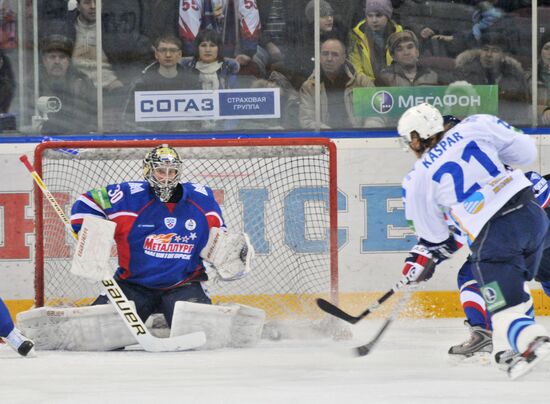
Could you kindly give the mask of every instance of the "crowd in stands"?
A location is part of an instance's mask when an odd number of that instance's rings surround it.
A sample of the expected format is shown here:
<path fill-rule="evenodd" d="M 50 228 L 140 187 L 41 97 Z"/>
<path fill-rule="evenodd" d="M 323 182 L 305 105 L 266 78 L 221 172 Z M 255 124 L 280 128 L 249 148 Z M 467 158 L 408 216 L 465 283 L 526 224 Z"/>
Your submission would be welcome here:
<path fill-rule="evenodd" d="M 43 0 L 38 2 L 38 33 L 40 57 L 39 94 L 61 99 L 62 109 L 41 126 L 42 133 L 92 132 L 96 124 L 97 109 L 96 88 L 101 85 L 103 92 L 103 113 L 106 129 L 112 131 L 213 131 L 227 129 L 282 129 L 315 128 L 315 77 L 314 0 L 103 0 L 102 6 L 101 49 L 101 78 L 97 74 L 96 0 Z M 367 128 L 393 126 L 391 121 L 358 118 L 353 105 L 353 90 L 362 87 L 400 87 L 498 84 L 500 115 L 518 124 L 529 125 L 531 121 L 531 1 L 524 0 L 319 0 L 320 18 L 321 128 Z M 177 122 L 140 123 L 134 120 L 134 92 L 141 91 L 238 89 L 236 88 L 279 88 L 281 97 L 281 119 L 253 119 L 245 122 L 204 120 Z M 15 17 L 4 1 L 0 6 L 0 115 L 12 111 L 16 85 L 13 69 L 17 38 L 13 31 Z M 550 125 L 550 19 L 539 18 L 537 79 L 539 124 Z M 549 1 L 539 1 L 540 14 L 550 16 Z"/>

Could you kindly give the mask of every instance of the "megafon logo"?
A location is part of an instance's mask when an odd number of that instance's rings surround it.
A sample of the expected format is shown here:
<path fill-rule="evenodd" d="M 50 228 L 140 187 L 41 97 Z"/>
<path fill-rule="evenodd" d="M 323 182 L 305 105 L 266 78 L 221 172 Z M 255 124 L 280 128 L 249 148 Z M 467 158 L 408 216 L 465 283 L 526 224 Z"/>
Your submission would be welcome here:
<path fill-rule="evenodd" d="M 394 103 L 393 96 L 388 92 L 383 90 L 374 94 L 371 101 L 371 105 L 374 111 L 378 113 L 383 114 L 387 113 L 392 110 Z"/>

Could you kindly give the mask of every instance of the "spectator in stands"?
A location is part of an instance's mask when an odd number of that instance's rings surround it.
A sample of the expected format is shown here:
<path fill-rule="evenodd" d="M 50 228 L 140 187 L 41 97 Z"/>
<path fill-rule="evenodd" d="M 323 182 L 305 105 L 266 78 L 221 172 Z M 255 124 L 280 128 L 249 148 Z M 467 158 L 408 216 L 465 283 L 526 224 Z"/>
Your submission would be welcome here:
<path fill-rule="evenodd" d="M 233 88 L 236 86 L 236 81 L 239 70 L 239 64 L 233 59 L 223 57 L 223 44 L 221 36 L 216 32 L 212 30 L 205 30 L 199 32 L 195 40 L 195 55 L 192 57 L 184 57 L 180 62 L 184 69 L 191 74 L 193 82 L 198 83 L 198 88 L 205 90 L 215 90 Z M 205 129 L 213 129 L 221 126 L 211 121 L 202 121 L 202 127 Z"/>
<path fill-rule="evenodd" d="M 325 39 L 321 46 L 320 62 L 321 68 L 321 112 L 320 116 L 322 129 L 362 127 L 366 123 L 355 118 L 354 113 L 352 94 L 354 88 L 365 87 L 373 87 L 373 84 L 364 73 L 356 72 L 352 64 L 346 59 L 346 51 L 343 41 L 336 37 Z M 304 83 L 300 90 L 300 123 L 303 128 L 315 128 L 315 78 L 313 73 Z"/>
<path fill-rule="evenodd" d="M 6 113 L 9 111 L 11 103 L 15 93 L 15 80 L 10 61 L 3 51 L 4 50 L 0 49 L 0 114 Z"/>
<path fill-rule="evenodd" d="M 398 32 L 394 32 L 388 39 L 388 50 L 393 60 L 390 66 L 382 69 L 375 83 L 378 86 L 398 87 L 400 86 L 407 87 L 427 85 L 438 85 L 438 79 L 437 74 L 432 70 L 419 64 L 420 51 L 418 39 L 412 31 L 408 30 Z"/>
<path fill-rule="evenodd" d="M 392 33 L 402 31 L 402 27 L 391 19 L 393 11 L 391 0 L 366 0 L 365 12 L 366 18 L 358 23 L 352 30 L 350 37 L 350 59 L 357 72 L 364 73 L 372 82 L 376 79 L 381 69 L 391 64 L 392 60 L 391 56 L 387 50 L 387 40 Z"/>
<path fill-rule="evenodd" d="M 201 30 L 212 29 L 220 35 L 223 45 L 223 57 L 233 58 L 238 62 L 240 74 L 250 76 L 261 77 L 265 76 L 265 67 L 267 63 L 265 51 L 257 48 L 261 32 L 261 25 L 256 0 L 222 0 L 198 1 L 191 4 L 189 1 L 181 0 L 179 8 L 179 34 L 183 44 L 184 56 L 193 55 L 195 51 L 196 37 Z"/>
<path fill-rule="evenodd" d="M 199 83 L 189 70 L 186 70 L 178 63 L 182 57 L 182 44 L 178 37 L 171 35 L 165 35 L 155 40 L 154 49 L 156 62 L 150 65 L 144 70 L 142 74 L 132 85 L 126 106 L 125 113 L 125 118 L 129 125 L 141 129 L 149 129 L 159 131 L 170 131 L 181 130 L 182 125 L 180 121 L 154 122 L 143 124 L 135 121 L 135 91 L 165 91 L 199 89 Z"/>
<path fill-rule="evenodd" d="M 251 88 L 257 88 L 261 89 L 266 88 L 278 88 L 280 93 L 280 118 L 271 118 L 249 119 L 243 120 L 238 129 L 250 129 L 254 130 L 263 129 L 275 130 L 290 129 L 296 129 L 300 127 L 299 122 L 299 93 L 292 85 L 288 79 L 281 73 L 277 71 L 272 71 L 268 79 L 257 79 L 252 83 Z"/>
<path fill-rule="evenodd" d="M 476 1 L 475 7 L 472 16 L 472 20 L 473 24 L 471 30 L 465 31 L 458 31 L 451 35 L 436 35 L 431 28 L 427 27 L 422 30 L 420 35 L 423 39 L 427 39 L 431 38 L 452 44 L 455 49 L 465 50 L 473 45 L 471 43 L 480 43 L 482 34 L 490 29 L 497 30 L 498 23 L 504 19 L 505 15 L 503 10 L 495 6 L 496 0 L 483 0 L 481 1 Z"/>
<path fill-rule="evenodd" d="M 66 33 L 65 28 L 67 20 L 68 11 L 68 0 L 48 0 L 46 1 L 41 1 L 37 2 L 38 24 L 38 37 L 42 40 L 47 37 L 53 35 L 58 34 L 62 35 Z"/>
<path fill-rule="evenodd" d="M 105 126 L 108 130 L 121 130 L 120 123 L 120 118 L 127 96 L 128 87 L 146 65 L 153 59 L 151 42 L 143 33 L 142 21 L 143 17 L 143 7 L 142 0 L 116 0 L 102 3 L 102 85 L 104 93 L 104 107 L 103 111 Z M 69 12 L 66 27 L 67 36 L 74 41 L 73 62 L 75 67 L 82 71 L 97 85 L 96 40 L 96 0 L 77 0 L 77 8 Z"/>
<path fill-rule="evenodd" d="M 143 29 L 143 33 L 152 41 L 153 41 L 162 36 L 168 35 L 179 36 L 178 31 L 178 13 L 180 0 L 148 0 L 143 3 L 144 8 Z"/>
<path fill-rule="evenodd" d="M 546 125 L 550 125 L 550 32 L 547 32 L 542 35 L 539 42 L 537 71 L 538 79 L 538 111 L 539 123 Z M 530 84 L 532 80 L 531 71 L 528 75 L 528 80 Z"/>
<path fill-rule="evenodd" d="M 269 54 L 269 64 L 284 64 L 284 51 L 287 47 L 289 23 L 291 18 L 297 14 L 299 10 L 303 10 L 299 4 L 305 0 L 300 0 L 290 3 L 284 0 L 256 0 L 261 24 L 261 31 L 259 43 Z"/>
<path fill-rule="evenodd" d="M 285 72 L 290 79 L 295 88 L 300 88 L 303 83 L 311 74 L 314 68 L 315 58 L 314 13 L 314 0 L 310 0 L 307 4 L 304 11 L 305 19 L 296 19 L 294 22 L 287 38 L 285 66 L 289 71 Z M 341 21 L 336 16 L 332 7 L 328 1 L 320 0 L 319 6 L 320 12 L 319 29 L 320 27 L 321 42 L 327 36 L 336 37 L 346 44 L 347 38 L 347 33 Z"/>
<path fill-rule="evenodd" d="M 143 15 L 143 6 L 141 0 L 121 0 L 114 2 L 104 2 L 102 10 L 102 19 L 103 73 L 102 78 L 104 90 L 108 92 L 114 91 L 130 83 L 136 76 L 152 59 L 151 42 L 143 33 L 142 23 Z M 96 54 L 96 0 L 78 0 L 76 9 L 69 11 L 62 33 L 70 38 L 76 44 L 72 55 L 74 65 L 90 77 L 95 84 L 97 83 Z"/>
<path fill-rule="evenodd" d="M 59 35 L 53 35 L 45 39 L 41 50 L 42 58 L 42 67 L 39 91 L 40 96 L 57 96 L 61 102 L 61 108 L 58 112 L 48 114 L 48 120 L 43 123 L 41 132 L 45 134 L 55 134 L 80 132 L 84 133 L 94 130 L 96 118 L 96 90 L 91 80 L 83 73 L 72 66 L 71 58 L 74 44 L 70 39 Z"/>
<path fill-rule="evenodd" d="M 14 76 L 9 59 L 0 47 L 0 132 L 11 130 L 16 130 L 16 123 L 15 114 L 9 112 L 11 103 L 14 96 L 16 86 Z"/>
<path fill-rule="evenodd" d="M 525 73 L 519 61 L 506 54 L 507 48 L 507 37 L 499 32 L 488 31 L 481 36 L 481 48 L 466 50 L 457 56 L 455 64 L 455 78 L 476 85 L 485 85 L 494 84 L 498 85 L 499 109 L 499 116 L 516 123 L 525 124 L 529 122 L 529 89 Z"/>

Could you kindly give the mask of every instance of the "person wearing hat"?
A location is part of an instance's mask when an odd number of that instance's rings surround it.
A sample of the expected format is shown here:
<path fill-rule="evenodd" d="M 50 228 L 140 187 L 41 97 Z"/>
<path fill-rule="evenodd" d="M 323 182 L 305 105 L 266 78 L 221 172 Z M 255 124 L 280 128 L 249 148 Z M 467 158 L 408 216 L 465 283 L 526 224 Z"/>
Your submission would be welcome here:
<path fill-rule="evenodd" d="M 39 92 L 41 97 L 57 97 L 61 102 L 61 109 L 57 112 L 48 114 L 48 119 L 42 125 L 41 132 L 45 134 L 52 134 L 82 132 L 89 132 L 95 128 L 96 114 L 96 89 L 91 80 L 83 73 L 73 67 L 71 57 L 74 44 L 69 38 L 59 35 L 52 35 L 44 39 L 41 49 L 42 61 Z"/>
<path fill-rule="evenodd" d="M 289 24 L 289 30 L 285 53 L 285 66 L 288 71 L 287 75 L 295 88 L 299 89 L 308 78 L 314 70 L 315 56 L 314 11 L 314 0 L 309 0 L 303 12 L 303 17 Z M 320 20 L 319 19 L 321 41 L 327 36 L 336 36 L 346 44 L 347 32 L 341 20 L 336 16 L 333 8 L 329 2 L 324 0 L 319 0 Z"/>
<path fill-rule="evenodd" d="M 428 85 L 438 85 L 438 79 L 437 74 L 432 70 L 419 64 L 420 49 L 418 40 L 415 34 L 409 30 L 404 30 L 390 35 L 387 42 L 387 48 L 393 60 L 390 66 L 382 69 L 375 83 L 377 86 L 400 87 L 406 87 Z"/>
<path fill-rule="evenodd" d="M 525 73 L 520 62 L 508 54 L 508 39 L 505 34 L 495 31 L 486 31 L 481 38 L 481 47 L 466 50 L 458 55 L 455 61 L 455 68 L 454 75 L 456 80 L 463 80 L 474 85 L 498 85 L 499 115 L 514 124 L 518 125 L 530 123 L 529 89 Z"/>
<path fill-rule="evenodd" d="M 538 90 L 538 107 L 539 123 L 546 125 L 550 125 L 550 32 L 546 32 L 540 37 L 538 51 L 538 62 L 537 66 L 538 76 L 538 80 L 537 84 Z M 528 74 L 529 87 L 531 86 L 532 76 L 531 70 Z"/>
<path fill-rule="evenodd" d="M 403 27 L 392 20 L 393 7 L 390 0 L 366 0 L 365 11 L 365 18 L 356 25 L 352 30 L 350 35 L 351 41 L 351 46 L 350 59 L 352 63 L 357 71 L 365 74 L 370 80 L 375 81 L 381 69 L 391 64 L 392 58 L 387 48 L 387 40 L 392 33 L 403 31 Z"/>

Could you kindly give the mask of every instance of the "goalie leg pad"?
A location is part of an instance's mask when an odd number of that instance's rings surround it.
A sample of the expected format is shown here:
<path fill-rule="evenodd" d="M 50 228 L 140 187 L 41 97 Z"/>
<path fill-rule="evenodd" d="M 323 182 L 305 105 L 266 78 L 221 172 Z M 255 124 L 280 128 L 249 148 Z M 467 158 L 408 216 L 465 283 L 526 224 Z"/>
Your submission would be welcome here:
<path fill-rule="evenodd" d="M 235 347 L 248 347 L 256 345 L 260 341 L 266 317 L 265 311 L 257 308 L 240 304 L 232 304 L 228 305 L 237 309 L 236 315 L 234 316 L 231 329 L 231 339 L 230 346 Z"/>
<path fill-rule="evenodd" d="M 238 307 L 212 305 L 182 301 L 179 301 L 175 303 L 170 336 L 173 337 L 195 332 L 202 331 L 206 334 L 206 343 L 198 349 L 216 349 L 229 346 L 232 338 L 231 332 L 233 319 L 237 315 Z"/>
<path fill-rule="evenodd" d="M 99 351 L 107 351 L 122 348 L 126 346 L 136 344 L 136 340 L 130 332 L 112 305 L 98 305 L 75 308 L 59 308 L 43 307 L 19 313 L 17 317 L 17 323 L 22 332 L 34 341 L 37 350 Z"/>

